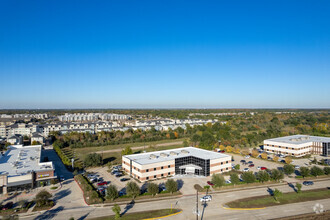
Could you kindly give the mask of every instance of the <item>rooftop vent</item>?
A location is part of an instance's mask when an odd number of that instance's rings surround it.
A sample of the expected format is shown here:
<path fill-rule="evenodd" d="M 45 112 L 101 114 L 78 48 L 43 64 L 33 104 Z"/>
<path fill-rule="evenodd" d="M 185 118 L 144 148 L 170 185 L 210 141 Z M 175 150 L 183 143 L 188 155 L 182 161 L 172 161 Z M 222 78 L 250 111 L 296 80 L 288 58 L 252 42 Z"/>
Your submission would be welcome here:
<path fill-rule="evenodd" d="M 150 159 L 156 159 L 158 157 L 154 154 L 151 154 L 150 157 Z"/>
<path fill-rule="evenodd" d="M 171 150 L 170 155 L 175 156 L 179 154 L 173 151 L 172 152 Z"/>
<path fill-rule="evenodd" d="M 186 150 L 181 150 L 181 153 L 184 154 L 188 154 L 190 152 Z"/>
<path fill-rule="evenodd" d="M 168 157 L 169 155 L 165 153 L 161 153 L 160 156 L 163 157 Z"/>

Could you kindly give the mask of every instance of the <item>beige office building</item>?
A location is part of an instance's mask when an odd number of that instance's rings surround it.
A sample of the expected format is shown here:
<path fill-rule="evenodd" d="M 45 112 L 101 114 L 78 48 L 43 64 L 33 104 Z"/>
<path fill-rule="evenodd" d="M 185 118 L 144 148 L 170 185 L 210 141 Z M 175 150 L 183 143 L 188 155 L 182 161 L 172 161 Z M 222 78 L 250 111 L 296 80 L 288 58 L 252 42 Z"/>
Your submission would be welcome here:
<path fill-rule="evenodd" d="M 126 173 L 142 182 L 175 175 L 186 175 L 209 176 L 215 173 L 223 173 L 231 170 L 231 156 L 224 154 L 210 151 L 193 147 L 185 147 L 176 149 L 129 155 L 122 156 L 122 166 Z"/>

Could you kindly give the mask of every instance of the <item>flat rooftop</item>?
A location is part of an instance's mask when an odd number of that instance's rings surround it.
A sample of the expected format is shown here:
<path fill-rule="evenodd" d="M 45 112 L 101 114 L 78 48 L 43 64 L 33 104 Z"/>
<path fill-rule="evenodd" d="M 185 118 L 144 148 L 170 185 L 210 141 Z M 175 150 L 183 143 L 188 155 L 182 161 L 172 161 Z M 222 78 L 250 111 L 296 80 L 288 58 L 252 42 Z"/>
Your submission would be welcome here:
<path fill-rule="evenodd" d="M 124 157 L 132 160 L 137 163 L 142 165 L 156 163 L 173 160 L 179 158 L 190 156 L 192 156 L 203 159 L 207 160 L 208 159 L 213 160 L 211 159 L 215 159 L 229 157 L 231 156 L 224 154 L 206 150 L 198 148 L 192 147 L 183 147 L 185 148 L 180 148 L 167 150 L 157 151 L 145 153 L 126 155 L 122 156 Z"/>
<path fill-rule="evenodd" d="M 42 163 L 40 162 L 41 152 L 41 145 L 27 146 L 18 145 L 8 146 L 8 149 L 4 155 L 0 156 L 0 174 L 6 174 L 7 172 L 8 177 L 24 175 L 31 173 L 33 171 L 48 170 L 52 170 L 53 168 L 52 162 L 46 162 Z"/>
<path fill-rule="evenodd" d="M 284 143 L 293 144 L 302 144 L 312 142 L 330 142 L 330 138 L 328 137 L 311 136 L 307 135 L 292 135 L 290 136 L 281 137 L 269 139 L 265 140 L 267 141 L 271 141 Z"/>

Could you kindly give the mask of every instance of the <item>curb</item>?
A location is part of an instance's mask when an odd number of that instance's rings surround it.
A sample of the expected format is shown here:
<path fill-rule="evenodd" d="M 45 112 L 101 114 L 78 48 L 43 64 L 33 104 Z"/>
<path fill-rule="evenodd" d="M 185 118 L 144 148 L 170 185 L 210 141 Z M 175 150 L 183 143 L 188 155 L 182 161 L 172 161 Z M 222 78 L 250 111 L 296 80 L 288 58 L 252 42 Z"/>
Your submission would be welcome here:
<path fill-rule="evenodd" d="M 230 210 L 240 210 L 244 211 L 249 210 L 257 210 L 266 209 L 266 207 L 258 208 L 232 208 L 221 206 L 223 209 Z"/>
<path fill-rule="evenodd" d="M 86 202 L 84 192 L 81 187 L 80 185 L 75 178 L 72 179 L 74 179 L 76 183 L 79 187 L 81 190 L 83 194 L 83 198 L 86 205 L 88 206 L 90 205 Z"/>
<path fill-rule="evenodd" d="M 183 212 L 181 211 L 173 214 L 172 214 L 164 216 L 154 218 L 142 219 L 145 220 L 154 220 L 168 217 L 180 214 L 181 213 Z"/>

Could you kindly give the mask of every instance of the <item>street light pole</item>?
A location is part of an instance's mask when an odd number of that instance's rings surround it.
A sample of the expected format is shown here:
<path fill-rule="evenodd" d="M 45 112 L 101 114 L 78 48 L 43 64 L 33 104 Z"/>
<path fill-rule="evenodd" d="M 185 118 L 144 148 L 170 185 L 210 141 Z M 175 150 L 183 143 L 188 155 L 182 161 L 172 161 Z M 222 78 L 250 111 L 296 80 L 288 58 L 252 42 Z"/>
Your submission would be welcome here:
<path fill-rule="evenodd" d="M 198 190 L 196 190 L 196 220 L 198 220 Z"/>

